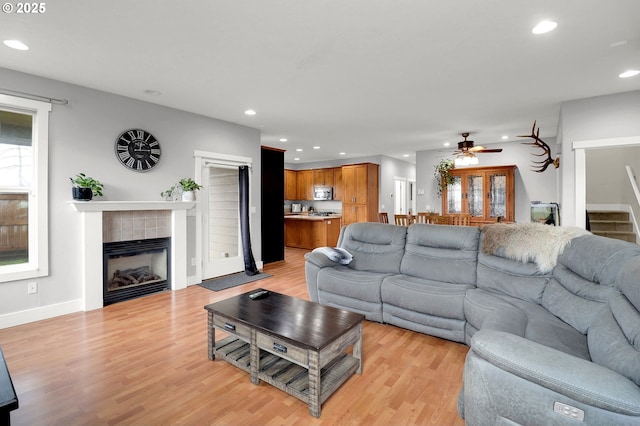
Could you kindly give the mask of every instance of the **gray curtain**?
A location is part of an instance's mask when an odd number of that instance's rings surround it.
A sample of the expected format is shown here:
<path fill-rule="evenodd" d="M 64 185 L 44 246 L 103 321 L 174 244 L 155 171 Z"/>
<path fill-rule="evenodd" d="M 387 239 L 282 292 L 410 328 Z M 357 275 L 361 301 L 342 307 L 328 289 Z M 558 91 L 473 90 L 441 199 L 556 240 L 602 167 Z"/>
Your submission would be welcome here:
<path fill-rule="evenodd" d="M 242 243 L 245 272 L 248 275 L 255 275 L 259 272 L 256 266 L 252 251 L 250 235 L 249 196 L 249 166 L 239 166 L 239 207 Z"/>

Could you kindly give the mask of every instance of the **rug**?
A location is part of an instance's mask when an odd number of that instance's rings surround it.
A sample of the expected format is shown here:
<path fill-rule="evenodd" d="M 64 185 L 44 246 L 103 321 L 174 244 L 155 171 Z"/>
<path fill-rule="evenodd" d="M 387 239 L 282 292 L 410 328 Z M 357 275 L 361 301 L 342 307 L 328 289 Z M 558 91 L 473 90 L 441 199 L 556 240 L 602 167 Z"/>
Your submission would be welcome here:
<path fill-rule="evenodd" d="M 272 276 L 270 274 L 260 273 L 251 276 L 246 274 L 245 272 L 240 272 L 213 279 L 206 280 L 199 284 L 200 286 L 213 291 L 218 291 L 223 290 L 248 283 Z"/>

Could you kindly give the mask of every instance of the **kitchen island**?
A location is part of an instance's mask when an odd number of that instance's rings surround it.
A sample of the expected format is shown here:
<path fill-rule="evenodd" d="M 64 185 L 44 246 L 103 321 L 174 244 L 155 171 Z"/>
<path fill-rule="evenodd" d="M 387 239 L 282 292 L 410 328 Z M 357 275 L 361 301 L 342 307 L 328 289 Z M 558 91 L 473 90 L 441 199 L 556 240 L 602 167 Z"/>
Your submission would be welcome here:
<path fill-rule="evenodd" d="M 285 222 L 285 246 L 289 247 L 302 248 L 311 250 L 318 247 L 330 246 L 335 248 L 338 239 L 341 226 L 341 215 L 335 214 L 323 215 L 304 214 L 289 214 L 284 216 Z"/>

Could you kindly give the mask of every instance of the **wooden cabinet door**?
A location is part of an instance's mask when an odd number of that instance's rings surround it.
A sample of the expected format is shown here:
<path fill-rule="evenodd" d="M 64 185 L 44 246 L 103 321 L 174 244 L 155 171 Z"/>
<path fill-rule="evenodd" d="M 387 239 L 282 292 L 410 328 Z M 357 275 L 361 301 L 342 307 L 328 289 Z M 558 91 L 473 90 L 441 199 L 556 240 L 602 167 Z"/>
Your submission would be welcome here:
<path fill-rule="evenodd" d="M 313 200 L 313 170 L 301 170 L 297 172 L 296 180 L 297 184 L 297 200 Z"/>
<path fill-rule="evenodd" d="M 342 168 L 338 167 L 333 169 L 333 182 L 334 180 L 333 189 L 333 200 L 343 200 L 343 187 Z"/>
<path fill-rule="evenodd" d="M 328 168 L 324 169 L 313 169 L 313 185 L 322 186 L 328 186 L 332 187 L 334 185 L 334 181 L 333 168 Z"/>
<path fill-rule="evenodd" d="M 368 220 L 368 216 L 367 205 L 363 204 L 348 204 L 344 203 L 343 206 L 342 217 L 343 225 L 347 225 L 352 223 L 361 222 L 365 222 Z"/>
<path fill-rule="evenodd" d="M 357 203 L 359 204 L 367 202 L 368 194 L 368 182 L 367 165 L 350 165 L 348 166 L 343 166 L 342 171 L 342 177 L 344 194 L 343 201 L 349 203 Z"/>
<path fill-rule="evenodd" d="M 297 174 L 295 170 L 285 170 L 284 178 L 285 188 L 284 196 L 285 200 L 297 200 Z"/>

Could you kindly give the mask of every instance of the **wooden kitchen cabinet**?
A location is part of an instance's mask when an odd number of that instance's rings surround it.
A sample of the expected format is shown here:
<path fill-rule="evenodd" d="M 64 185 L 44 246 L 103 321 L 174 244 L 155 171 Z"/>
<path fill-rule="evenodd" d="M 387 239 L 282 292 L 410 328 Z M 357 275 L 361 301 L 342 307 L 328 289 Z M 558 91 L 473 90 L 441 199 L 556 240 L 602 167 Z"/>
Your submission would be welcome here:
<path fill-rule="evenodd" d="M 355 222 L 374 222 L 378 220 L 378 205 L 379 165 L 371 163 L 363 163 L 365 164 L 348 165 L 342 167 L 342 174 L 343 192 L 342 196 L 343 206 L 343 225 L 347 225 Z"/>
<path fill-rule="evenodd" d="M 497 218 L 501 217 L 506 221 L 511 222 L 515 221 L 515 187 L 514 178 L 516 166 L 510 166 L 480 167 L 455 169 L 451 171 L 455 183 L 447 185 L 447 189 L 442 193 L 442 211 L 444 215 L 470 214 L 472 226 L 496 222 Z"/>
<path fill-rule="evenodd" d="M 284 200 L 297 200 L 297 172 L 294 170 L 289 170 L 285 169 L 284 174 L 284 186 L 285 184 L 284 193 Z"/>
<path fill-rule="evenodd" d="M 296 172 L 297 195 L 296 200 L 313 200 L 313 170 L 300 170 Z"/>
<path fill-rule="evenodd" d="M 313 186 L 326 186 L 333 187 L 334 183 L 334 168 L 325 168 L 321 169 L 313 169 Z"/>
<path fill-rule="evenodd" d="M 335 247 L 339 236 L 341 221 L 339 217 L 322 219 L 288 218 L 285 219 L 285 245 L 289 247 L 302 248 L 311 250 L 315 248 L 328 246 Z"/>

